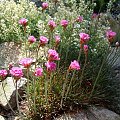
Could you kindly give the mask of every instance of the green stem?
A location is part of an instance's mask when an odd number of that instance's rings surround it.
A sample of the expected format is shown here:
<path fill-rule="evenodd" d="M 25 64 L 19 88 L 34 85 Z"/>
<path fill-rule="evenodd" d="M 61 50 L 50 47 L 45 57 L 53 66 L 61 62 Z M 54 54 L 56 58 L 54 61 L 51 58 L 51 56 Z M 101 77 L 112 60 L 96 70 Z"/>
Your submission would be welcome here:
<path fill-rule="evenodd" d="M 77 71 L 74 71 L 72 77 L 70 81 L 69 86 L 66 93 L 65 97 L 65 101 L 66 99 L 68 94 L 73 80 L 74 78 L 75 72 Z"/>
<path fill-rule="evenodd" d="M 63 88 L 61 96 L 62 96 L 61 100 L 61 104 L 60 105 L 62 109 L 63 100 L 65 92 L 66 85 L 68 81 L 69 70 L 67 70 L 65 81 L 63 85 Z"/>
<path fill-rule="evenodd" d="M 104 59 L 100 68 L 97 76 L 95 81 L 91 92 L 89 98 L 89 100 L 92 96 L 95 88 L 100 75 L 102 69 L 104 64 Z"/>
<path fill-rule="evenodd" d="M 20 115 L 21 115 L 19 103 L 18 93 L 17 84 L 17 80 L 16 83 L 16 101 L 19 114 Z"/>
<path fill-rule="evenodd" d="M 36 83 L 34 78 L 33 77 L 33 81 L 34 93 L 34 111 L 36 114 Z"/>

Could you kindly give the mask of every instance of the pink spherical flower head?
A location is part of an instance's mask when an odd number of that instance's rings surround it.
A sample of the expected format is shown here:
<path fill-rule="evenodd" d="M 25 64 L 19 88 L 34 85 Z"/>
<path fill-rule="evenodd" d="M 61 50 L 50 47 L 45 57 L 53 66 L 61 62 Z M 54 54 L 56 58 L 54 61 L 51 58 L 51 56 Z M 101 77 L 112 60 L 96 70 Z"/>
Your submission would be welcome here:
<path fill-rule="evenodd" d="M 44 10 L 48 8 L 48 3 L 44 2 L 42 4 L 42 9 Z"/>
<path fill-rule="evenodd" d="M 56 35 L 58 36 L 55 36 L 55 42 L 58 44 L 60 41 L 60 36 Z"/>
<path fill-rule="evenodd" d="M 48 23 L 49 26 L 51 31 L 53 31 L 56 26 L 57 26 L 55 22 L 52 20 L 51 19 Z"/>
<path fill-rule="evenodd" d="M 28 38 L 28 42 L 31 44 L 35 42 L 36 42 L 36 38 L 33 36 L 29 36 Z"/>
<path fill-rule="evenodd" d="M 119 47 L 120 46 L 119 42 L 117 42 L 115 43 L 116 47 Z"/>
<path fill-rule="evenodd" d="M 75 20 L 78 22 L 82 22 L 83 21 L 83 17 L 81 16 L 80 16 Z"/>
<path fill-rule="evenodd" d="M 93 13 L 92 15 L 92 19 L 96 19 L 99 15 L 97 13 Z"/>
<path fill-rule="evenodd" d="M 1 70 L 0 71 L 0 80 L 4 80 L 6 77 L 8 73 L 7 74 L 7 70 L 3 70 L 5 69 Z"/>
<path fill-rule="evenodd" d="M 41 68 L 36 68 L 34 75 L 38 77 L 42 76 L 43 72 L 43 69 Z"/>
<path fill-rule="evenodd" d="M 85 45 L 83 46 L 84 52 L 88 52 L 88 45 Z"/>
<path fill-rule="evenodd" d="M 16 80 L 20 79 L 23 75 L 23 72 L 21 68 L 17 67 L 12 67 L 10 71 L 10 73 L 14 78 Z"/>
<path fill-rule="evenodd" d="M 68 21 L 66 20 L 61 20 L 60 24 L 62 25 L 65 30 L 68 25 Z"/>
<path fill-rule="evenodd" d="M 87 42 L 90 38 L 89 34 L 83 33 L 81 33 L 79 34 L 80 38 L 80 43 L 83 44 Z"/>
<path fill-rule="evenodd" d="M 27 27 L 28 20 L 24 18 L 23 18 L 19 20 L 19 24 L 25 27 L 26 25 Z"/>
<path fill-rule="evenodd" d="M 31 58 L 22 58 L 19 63 L 26 68 L 29 68 L 33 62 L 33 59 Z"/>
<path fill-rule="evenodd" d="M 116 36 L 116 32 L 111 31 L 113 30 L 108 30 L 106 33 L 106 37 L 108 38 L 109 42 L 113 42 L 114 37 Z"/>
<path fill-rule="evenodd" d="M 60 60 L 58 53 L 57 54 L 56 50 L 50 49 L 48 51 L 48 59 L 49 61 Z"/>
<path fill-rule="evenodd" d="M 45 63 L 46 68 L 47 66 L 47 71 L 50 72 L 52 72 L 56 70 L 56 63 L 47 61 L 47 63 Z"/>
<path fill-rule="evenodd" d="M 69 70 L 80 70 L 80 66 L 78 62 L 79 61 L 74 60 L 73 63 L 72 61 L 69 67 Z"/>
<path fill-rule="evenodd" d="M 48 43 L 49 40 L 47 40 L 49 39 L 43 36 L 40 36 L 40 45 L 44 46 L 44 45 Z"/>

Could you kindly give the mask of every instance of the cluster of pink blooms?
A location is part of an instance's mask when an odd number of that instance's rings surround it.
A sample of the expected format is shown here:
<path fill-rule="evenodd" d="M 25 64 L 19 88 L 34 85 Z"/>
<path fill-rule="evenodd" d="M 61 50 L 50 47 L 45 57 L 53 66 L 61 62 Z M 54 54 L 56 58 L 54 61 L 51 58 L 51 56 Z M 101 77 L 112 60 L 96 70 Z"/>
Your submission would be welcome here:
<path fill-rule="evenodd" d="M 92 14 L 92 19 L 94 19 L 98 18 L 99 14 L 95 13 Z"/>
<path fill-rule="evenodd" d="M 60 25 L 61 23 L 61 27 L 62 25 L 65 30 L 68 25 L 68 21 L 66 20 L 61 20 Z"/>
<path fill-rule="evenodd" d="M 50 72 L 54 71 L 56 68 L 56 63 L 53 61 L 60 60 L 59 55 L 56 51 L 57 50 L 49 49 L 48 52 L 48 59 L 47 63 L 45 63 L 46 68 L 47 66 L 47 71 Z"/>
<path fill-rule="evenodd" d="M 20 79 L 23 75 L 23 72 L 21 68 L 19 67 L 12 67 L 10 71 L 10 73 L 14 78 L 16 80 Z"/>
<path fill-rule="evenodd" d="M 37 67 L 34 73 L 35 76 L 39 77 L 43 75 L 43 70 L 40 66 L 38 69 Z"/>
<path fill-rule="evenodd" d="M 46 68 L 47 66 L 47 71 L 50 72 L 52 72 L 56 70 L 56 63 L 51 61 L 47 61 L 45 64 Z"/>
<path fill-rule="evenodd" d="M 74 60 L 73 63 L 72 61 L 69 67 L 69 70 L 80 70 L 80 66 L 78 62 L 79 61 Z"/>
<path fill-rule="evenodd" d="M 22 58 L 19 63 L 20 64 L 26 68 L 29 68 L 33 62 L 33 59 L 31 58 Z"/>
<path fill-rule="evenodd" d="M 44 46 L 44 45 L 48 43 L 49 40 L 47 40 L 49 39 L 44 36 L 40 36 L 40 45 Z"/>
<path fill-rule="evenodd" d="M 45 10 L 48 8 L 48 3 L 47 2 L 43 2 L 42 5 L 42 9 Z"/>
<path fill-rule="evenodd" d="M 48 51 L 48 59 L 49 61 L 60 60 L 58 53 L 57 54 L 56 50 L 50 49 Z"/>
<path fill-rule="evenodd" d="M 80 16 L 75 20 L 78 22 L 82 22 L 83 21 L 83 17 L 81 16 Z"/>
<path fill-rule="evenodd" d="M 111 30 L 107 30 L 106 35 L 106 36 L 109 41 L 109 42 L 113 42 L 114 37 L 116 36 L 116 32 L 114 32 Z"/>
<path fill-rule="evenodd" d="M 53 31 L 56 26 L 57 26 L 56 23 L 52 20 L 51 19 L 48 23 L 48 27 L 49 26 L 51 31 Z"/>
<path fill-rule="evenodd" d="M 19 24 L 25 27 L 27 25 L 28 21 L 27 19 L 23 18 L 19 20 Z"/>
<path fill-rule="evenodd" d="M 83 44 L 84 44 L 89 41 L 90 37 L 89 34 L 83 33 L 81 33 L 79 34 L 80 38 L 80 43 Z"/>
<path fill-rule="evenodd" d="M 29 36 L 28 39 L 28 41 L 30 44 L 36 42 L 36 38 L 33 36 Z"/>
<path fill-rule="evenodd" d="M 7 70 L 6 70 L 2 69 L 4 70 L 0 70 L 0 80 L 4 80 L 8 73 L 7 74 Z"/>

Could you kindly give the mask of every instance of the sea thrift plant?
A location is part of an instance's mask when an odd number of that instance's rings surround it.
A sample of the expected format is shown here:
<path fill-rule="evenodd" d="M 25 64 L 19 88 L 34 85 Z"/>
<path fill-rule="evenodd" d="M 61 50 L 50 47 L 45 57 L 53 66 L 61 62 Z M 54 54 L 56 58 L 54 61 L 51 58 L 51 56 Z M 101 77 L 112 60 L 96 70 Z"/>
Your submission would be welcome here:
<path fill-rule="evenodd" d="M 81 16 L 80 16 L 75 20 L 78 22 L 82 22 L 83 21 L 83 17 Z"/>
<path fill-rule="evenodd" d="M 0 71 L 0 80 L 4 80 L 6 77 L 8 73 L 7 74 L 7 70 L 3 70 L 5 69 L 1 70 Z"/>
<path fill-rule="evenodd" d="M 35 76 L 39 77 L 43 75 L 43 70 L 40 66 L 40 68 L 36 68 L 34 74 Z"/>
<path fill-rule="evenodd" d="M 88 45 L 84 45 L 83 48 L 85 54 L 89 53 L 88 52 Z"/>
<path fill-rule="evenodd" d="M 23 75 L 23 72 L 21 68 L 19 67 L 12 67 L 10 71 L 10 73 L 15 80 L 19 80 Z"/>
<path fill-rule="evenodd" d="M 19 24 L 25 27 L 26 25 L 27 27 L 28 20 L 25 18 L 23 18 L 19 20 Z"/>
<path fill-rule="evenodd" d="M 72 61 L 69 67 L 69 70 L 80 70 L 80 66 L 78 62 L 79 61 L 74 60 L 73 63 Z"/>
<path fill-rule="evenodd" d="M 114 39 L 116 35 L 116 32 L 114 32 L 111 30 L 107 30 L 106 32 L 106 36 L 110 43 L 113 42 Z"/>
<path fill-rule="evenodd" d="M 59 44 L 60 40 L 60 36 L 56 35 L 58 36 L 55 36 L 55 40 L 56 44 Z"/>
<path fill-rule="evenodd" d="M 42 4 L 42 8 L 43 10 L 47 9 L 49 5 L 48 4 L 47 2 L 43 2 Z"/>
<path fill-rule="evenodd" d="M 28 38 L 28 42 L 31 44 L 35 42 L 36 42 L 36 38 L 33 36 L 29 36 Z"/>
<path fill-rule="evenodd" d="M 83 33 L 81 33 L 79 34 L 80 38 L 80 43 L 83 44 L 84 44 L 89 41 L 90 37 L 89 34 Z"/>
<path fill-rule="evenodd" d="M 48 59 L 49 61 L 60 60 L 58 53 L 57 54 L 56 50 L 50 49 L 48 51 Z"/>
<path fill-rule="evenodd" d="M 22 58 L 19 63 L 20 64 L 24 67 L 27 68 L 29 68 L 33 62 L 33 59 L 31 58 Z"/>
<path fill-rule="evenodd" d="M 56 63 L 55 62 L 51 62 L 47 61 L 45 64 L 46 67 L 48 72 L 52 72 L 56 70 Z"/>
<path fill-rule="evenodd" d="M 56 26 L 57 26 L 56 23 L 52 20 L 51 19 L 48 23 L 48 27 L 49 26 L 51 31 L 53 31 Z"/>
<path fill-rule="evenodd" d="M 45 45 L 47 44 L 49 40 L 48 39 L 48 38 L 44 36 L 40 36 L 40 45 L 44 46 Z"/>
<path fill-rule="evenodd" d="M 61 27 L 62 25 L 65 30 L 68 25 L 68 21 L 66 20 L 62 20 L 60 21 Z"/>

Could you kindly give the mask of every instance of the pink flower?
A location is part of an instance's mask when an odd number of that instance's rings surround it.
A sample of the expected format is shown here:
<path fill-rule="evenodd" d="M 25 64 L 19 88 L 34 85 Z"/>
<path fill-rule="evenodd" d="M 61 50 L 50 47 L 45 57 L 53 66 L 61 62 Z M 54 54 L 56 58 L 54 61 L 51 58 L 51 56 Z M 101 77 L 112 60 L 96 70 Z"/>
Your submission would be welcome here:
<path fill-rule="evenodd" d="M 56 26 L 57 26 L 55 22 L 52 20 L 51 19 L 48 23 L 48 24 L 50 28 L 52 32 Z"/>
<path fill-rule="evenodd" d="M 0 69 L 0 79 L 3 80 L 4 80 L 8 73 L 7 74 L 7 70 L 2 69 L 1 71 Z"/>
<path fill-rule="evenodd" d="M 60 24 L 64 27 L 65 30 L 68 25 L 68 21 L 66 20 L 61 20 Z"/>
<path fill-rule="evenodd" d="M 100 14 L 94 13 L 92 15 L 92 19 L 96 19 L 99 15 Z"/>
<path fill-rule="evenodd" d="M 84 52 L 88 52 L 88 45 L 85 45 L 83 46 Z"/>
<path fill-rule="evenodd" d="M 38 76 L 42 76 L 43 70 L 42 68 L 36 68 L 35 72 L 35 76 L 40 77 Z"/>
<path fill-rule="evenodd" d="M 14 79 L 18 80 L 19 79 L 23 76 L 23 72 L 21 68 L 17 67 L 12 67 L 10 71 L 10 73 L 14 78 Z"/>
<path fill-rule="evenodd" d="M 55 36 L 55 40 L 57 44 L 60 42 L 60 36 L 56 35 L 58 36 Z"/>
<path fill-rule="evenodd" d="M 83 17 L 81 16 L 80 16 L 75 20 L 78 22 L 82 22 L 83 21 Z"/>
<path fill-rule="evenodd" d="M 48 42 L 48 38 L 44 37 L 45 36 L 40 36 L 40 44 L 43 45 L 47 44 Z"/>
<path fill-rule="evenodd" d="M 71 63 L 69 67 L 69 70 L 80 70 L 80 66 L 78 62 L 75 60 L 72 62 Z"/>
<path fill-rule="evenodd" d="M 106 33 L 106 37 L 108 38 L 109 42 L 113 42 L 114 37 L 116 36 L 116 32 L 111 31 L 113 30 L 108 30 Z"/>
<path fill-rule="evenodd" d="M 24 28 L 27 24 L 28 20 L 24 18 L 23 18 L 19 20 L 19 24 L 24 26 Z"/>
<path fill-rule="evenodd" d="M 56 50 L 50 49 L 48 51 L 48 59 L 49 61 L 60 60 L 58 53 L 57 54 Z"/>
<path fill-rule="evenodd" d="M 36 42 L 36 38 L 34 36 L 30 36 L 29 35 L 28 40 L 30 44 Z"/>
<path fill-rule="evenodd" d="M 48 3 L 44 2 L 42 4 L 42 9 L 44 10 L 48 8 Z"/>
<path fill-rule="evenodd" d="M 84 33 L 80 33 L 79 36 L 80 36 L 80 40 L 81 44 L 83 44 L 87 42 L 90 38 L 90 36 L 88 34 Z"/>
<path fill-rule="evenodd" d="M 22 58 L 19 63 L 26 68 L 29 68 L 33 62 L 33 59 L 31 58 Z"/>
<path fill-rule="evenodd" d="M 56 63 L 47 61 L 47 63 L 45 63 L 46 68 L 47 66 L 47 71 L 52 72 L 56 70 Z"/>

